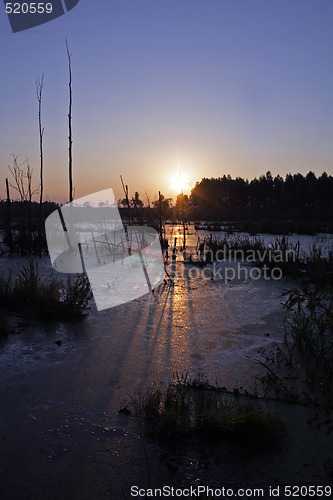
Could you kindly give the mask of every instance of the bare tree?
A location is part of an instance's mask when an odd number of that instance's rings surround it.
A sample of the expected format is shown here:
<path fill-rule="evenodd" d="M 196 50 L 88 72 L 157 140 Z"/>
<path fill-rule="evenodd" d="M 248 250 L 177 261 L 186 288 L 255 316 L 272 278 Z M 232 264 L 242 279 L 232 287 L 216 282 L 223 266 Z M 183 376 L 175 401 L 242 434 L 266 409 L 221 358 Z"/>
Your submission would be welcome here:
<path fill-rule="evenodd" d="M 33 190 L 32 183 L 32 175 L 33 169 L 31 168 L 27 159 L 19 163 L 18 156 L 13 155 L 13 167 L 8 166 L 9 169 L 14 179 L 14 183 L 9 185 L 17 191 L 20 197 L 20 205 L 22 217 L 22 225 L 20 229 L 20 251 L 24 253 L 29 249 L 31 250 L 33 239 L 31 213 L 32 197 L 39 192 L 39 188 Z M 28 232 L 25 231 L 24 216 L 25 208 L 27 208 L 28 222 Z M 9 190 L 7 185 L 7 197 L 9 200 Z"/>
<path fill-rule="evenodd" d="M 145 196 L 147 200 L 147 207 L 150 208 L 150 199 L 147 193 L 145 191 Z"/>
<path fill-rule="evenodd" d="M 44 128 L 42 125 L 42 92 L 44 85 L 44 74 L 42 74 L 41 78 L 38 77 L 36 81 L 36 92 L 38 103 L 38 113 L 39 133 L 40 155 L 40 198 L 39 217 L 40 221 L 39 222 L 39 241 L 40 251 L 41 253 L 42 239 L 42 214 L 43 192 L 43 148 L 43 142 Z"/>
<path fill-rule="evenodd" d="M 38 77 L 36 81 L 36 92 L 38 103 L 38 113 L 39 131 L 40 153 L 40 204 L 42 204 L 43 198 L 43 142 L 44 128 L 42 125 L 42 92 L 44 85 L 44 74 L 42 74 L 41 78 Z"/>
<path fill-rule="evenodd" d="M 33 191 L 32 184 L 32 174 L 33 170 L 30 165 L 27 159 L 19 163 L 18 159 L 18 155 L 13 155 L 13 167 L 7 165 L 14 179 L 14 184 L 9 185 L 18 192 L 20 197 L 20 201 L 27 201 L 32 202 L 32 195 L 39 193 L 39 187 Z"/>
<path fill-rule="evenodd" d="M 10 255 L 13 251 L 13 242 L 11 226 L 11 221 L 10 200 L 10 196 L 8 178 L 6 178 L 5 181 L 6 185 L 7 201 L 7 214 L 6 235 L 6 239 L 8 243 Z"/>
<path fill-rule="evenodd" d="M 69 50 L 67 39 L 66 40 L 66 48 L 68 60 L 69 76 L 69 110 L 68 114 L 69 128 L 69 134 L 68 138 L 69 142 L 69 201 L 72 202 L 73 200 L 73 188 L 72 169 L 73 165 L 72 152 L 72 146 L 73 142 L 72 137 L 72 79 L 71 54 Z"/>

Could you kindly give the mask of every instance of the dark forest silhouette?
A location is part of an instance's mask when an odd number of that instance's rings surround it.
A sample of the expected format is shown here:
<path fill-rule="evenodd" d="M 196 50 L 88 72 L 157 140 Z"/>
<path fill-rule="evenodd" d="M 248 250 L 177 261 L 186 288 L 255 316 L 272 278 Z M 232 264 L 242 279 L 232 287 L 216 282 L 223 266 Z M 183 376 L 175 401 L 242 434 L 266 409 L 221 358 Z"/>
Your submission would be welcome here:
<path fill-rule="evenodd" d="M 312 220 L 316 219 L 325 220 L 332 220 L 333 210 L 333 177 L 323 173 L 318 179 L 313 172 L 309 172 L 305 177 L 301 174 L 287 174 L 284 180 L 280 175 L 273 178 L 269 170 L 266 174 L 252 180 L 250 182 L 239 177 L 232 179 L 230 175 L 217 178 L 205 178 L 198 182 L 192 190 L 190 196 L 186 202 L 189 214 L 193 219 L 214 220 L 261 220 L 267 218 L 283 220 Z"/>
<path fill-rule="evenodd" d="M 194 186 L 189 196 L 182 193 L 177 196 L 176 203 L 172 205 L 172 200 L 161 194 L 159 200 L 153 201 L 151 206 L 144 207 L 140 199 L 134 211 L 131 204 L 127 205 L 124 200 L 119 200 L 120 213 L 124 219 L 139 216 L 143 220 L 147 221 L 158 220 L 160 211 L 164 220 L 170 219 L 174 222 L 192 221 L 215 222 L 205 226 L 209 229 L 221 229 L 225 222 L 230 222 L 234 228 L 251 232 L 265 232 L 279 234 L 286 234 L 292 232 L 311 234 L 318 232 L 333 232 L 333 177 L 324 172 L 319 178 L 311 171 L 305 176 L 299 173 L 295 174 L 287 174 L 284 180 L 279 174 L 274 178 L 269 170 L 266 174 L 249 181 L 238 177 L 234 179 L 229 175 L 217 178 L 204 178 Z M 136 191 L 136 198 L 139 199 Z"/>

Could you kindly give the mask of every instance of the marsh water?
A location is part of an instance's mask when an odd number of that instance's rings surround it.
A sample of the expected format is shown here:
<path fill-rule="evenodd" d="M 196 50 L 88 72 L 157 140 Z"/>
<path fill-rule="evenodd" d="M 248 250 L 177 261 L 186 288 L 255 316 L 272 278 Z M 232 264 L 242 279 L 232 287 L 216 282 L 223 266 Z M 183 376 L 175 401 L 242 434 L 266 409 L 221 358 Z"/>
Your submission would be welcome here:
<path fill-rule="evenodd" d="M 262 275 L 253 279 L 246 272 L 229 280 L 222 271 L 218 276 L 203 275 L 182 263 L 181 248 L 182 228 L 175 226 L 168 234 L 171 243 L 177 238 L 179 246 L 175 262 L 170 260 L 169 273 L 174 278 L 173 285 L 168 278 L 152 293 L 128 303 L 99 313 L 92 302 L 88 317 L 81 322 L 42 324 L 32 319 L 27 324 L 21 317 L 9 316 L 10 323 L 15 332 L 0 341 L 0 498 L 69 498 L 129 498 L 129 487 L 133 484 L 160 487 L 164 484 L 185 485 L 201 483 L 253 487 L 281 484 L 290 481 L 294 484 L 328 484 L 327 471 L 331 443 L 323 431 L 307 426 L 308 410 L 280 403 L 267 403 L 273 411 L 282 411 L 289 423 L 289 435 L 282 450 L 272 455 L 251 457 L 226 448 L 214 455 L 190 450 L 180 456 L 170 455 L 155 443 L 141 437 L 129 417 L 117 413 L 137 394 L 151 384 L 162 385 L 170 381 L 174 375 L 188 373 L 190 377 L 204 376 L 210 383 L 225 387 L 231 391 L 235 388 L 261 393 L 262 389 L 259 379 L 266 372 L 258 362 L 261 348 L 269 349 L 283 340 L 285 311 L 281 307 L 281 293 L 294 284 L 286 279 L 265 279 Z M 22 259 L 2 257 L 0 261 L 0 273 L 18 269 Z M 40 279 L 47 279 L 53 274 L 47 257 L 39 261 Z M 195 248 L 198 239 L 209 235 L 202 231 L 195 232 L 192 226 L 186 243 Z M 332 236 L 320 236 L 322 247 L 328 246 Z M 219 266 L 237 269 L 238 262 L 230 261 Z M 308 237 L 303 237 L 302 246 L 305 250 L 313 241 Z"/>

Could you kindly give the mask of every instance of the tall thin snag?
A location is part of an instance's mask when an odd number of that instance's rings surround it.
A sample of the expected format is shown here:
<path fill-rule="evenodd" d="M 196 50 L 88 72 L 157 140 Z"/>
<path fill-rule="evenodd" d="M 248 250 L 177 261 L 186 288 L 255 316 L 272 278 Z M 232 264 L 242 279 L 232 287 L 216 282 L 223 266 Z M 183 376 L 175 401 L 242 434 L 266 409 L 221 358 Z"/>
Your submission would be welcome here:
<path fill-rule="evenodd" d="M 68 60 L 69 74 L 69 110 L 68 114 L 69 128 L 69 134 L 68 138 L 69 142 L 69 195 L 69 201 L 72 202 L 73 200 L 73 187 L 72 170 L 73 166 L 72 153 L 72 142 L 73 144 L 72 135 L 72 77 L 71 58 L 71 54 L 69 50 L 68 44 L 66 38 L 66 48 Z"/>

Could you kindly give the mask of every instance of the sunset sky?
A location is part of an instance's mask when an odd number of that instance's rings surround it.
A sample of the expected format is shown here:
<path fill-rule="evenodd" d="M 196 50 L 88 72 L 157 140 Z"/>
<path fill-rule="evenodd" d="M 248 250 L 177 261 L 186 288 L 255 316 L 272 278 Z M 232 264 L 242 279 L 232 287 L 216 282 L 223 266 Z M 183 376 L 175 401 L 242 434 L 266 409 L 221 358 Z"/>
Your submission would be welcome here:
<path fill-rule="evenodd" d="M 65 44 L 66 36 L 72 53 L 73 87 L 73 148 L 75 197 L 111 187 L 118 198 L 123 197 L 119 175 L 123 176 L 131 192 L 147 193 L 151 201 L 156 200 L 158 189 L 167 196 L 175 197 L 177 193 L 171 179 L 180 168 L 188 180 L 188 189 L 203 177 L 238 176 L 251 179 L 271 169 L 272 175 L 313 171 L 318 175 L 325 171 L 333 176 L 333 2 L 328 0 L 80 0 L 79 4 L 66 15 L 37 28 L 13 35 L 2 2 L 0 14 L 1 91 L 0 96 L 0 196 L 5 197 L 5 184 L 12 153 L 28 158 L 37 184 L 39 175 L 38 108 L 35 87 L 35 79 L 44 73 L 43 109 L 45 169 L 45 199 L 68 200 L 68 123 L 68 67 Z"/>

